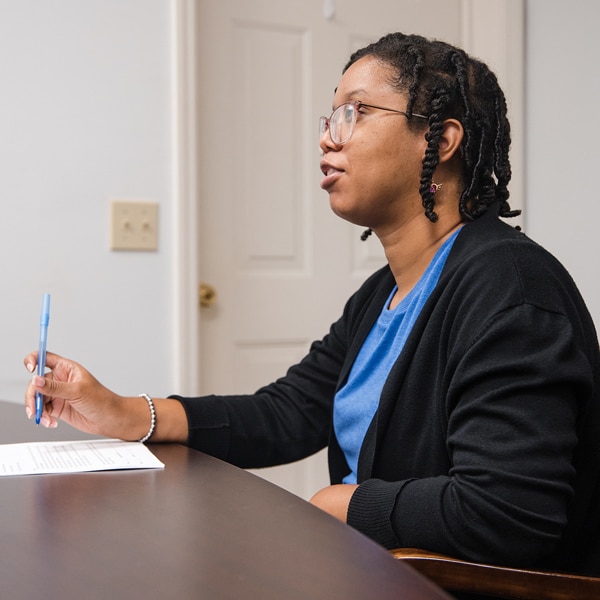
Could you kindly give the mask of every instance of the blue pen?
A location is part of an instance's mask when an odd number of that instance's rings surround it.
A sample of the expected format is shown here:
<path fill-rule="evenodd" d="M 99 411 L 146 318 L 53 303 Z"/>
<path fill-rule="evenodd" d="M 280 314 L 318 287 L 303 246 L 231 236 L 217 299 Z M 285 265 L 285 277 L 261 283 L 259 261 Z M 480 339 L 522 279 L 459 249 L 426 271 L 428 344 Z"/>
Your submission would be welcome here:
<path fill-rule="evenodd" d="M 49 321 L 50 307 L 50 294 L 45 293 L 43 297 L 40 318 L 40 327 L 39 348 L 37 366 L 37 375 L 44 376 L 46 365 L 46 357 L 47 335 Z M 40 392 L 36 392 L 35 397 L 35 421 L 38 426 L 40 422 L 43 408 L 43 396 Z"/>

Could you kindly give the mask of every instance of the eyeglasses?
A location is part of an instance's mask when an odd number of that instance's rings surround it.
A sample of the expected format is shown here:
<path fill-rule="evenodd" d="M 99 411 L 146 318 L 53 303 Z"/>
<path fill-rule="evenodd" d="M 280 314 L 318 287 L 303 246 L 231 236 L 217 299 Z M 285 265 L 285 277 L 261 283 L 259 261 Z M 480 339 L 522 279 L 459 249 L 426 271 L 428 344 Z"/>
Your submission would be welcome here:
<path fill-rule="evenodd" d="M 392 112 L 403 115 L 409 119 L 413 117 L 424 119 L 429 119 L 426 116 L 415 113 L 409 114 L 404 111 L 367 104 L 357 101 L 353 101 L 342 104 L 334 110 L 329 118 L 321 116 L 319 120 L 319 125 L 320 137 L 329 129 L 331 139 L 335 145 L 342 145 L 348 142 L 351 138 L 360 108 L 365 107 Z"/>

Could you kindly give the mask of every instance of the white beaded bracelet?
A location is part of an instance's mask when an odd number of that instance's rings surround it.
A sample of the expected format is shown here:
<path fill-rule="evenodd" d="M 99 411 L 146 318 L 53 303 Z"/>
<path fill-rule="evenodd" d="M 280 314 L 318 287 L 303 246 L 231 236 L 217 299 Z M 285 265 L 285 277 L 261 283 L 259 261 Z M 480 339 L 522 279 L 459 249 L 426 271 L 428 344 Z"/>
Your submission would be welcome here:
<path fill-rule="evenodd" d="M 151 416 L 151 422 L 149 430 L 147 434 L 138 441 L 143 443 L 150 439 L 154 432 L 156 424 L 156 413 L 155 409 L 154 404 L 151 398 L 148 394 L 143 393 L 138 396 L 144 398 L 147 402 L 150 410 Z"/>

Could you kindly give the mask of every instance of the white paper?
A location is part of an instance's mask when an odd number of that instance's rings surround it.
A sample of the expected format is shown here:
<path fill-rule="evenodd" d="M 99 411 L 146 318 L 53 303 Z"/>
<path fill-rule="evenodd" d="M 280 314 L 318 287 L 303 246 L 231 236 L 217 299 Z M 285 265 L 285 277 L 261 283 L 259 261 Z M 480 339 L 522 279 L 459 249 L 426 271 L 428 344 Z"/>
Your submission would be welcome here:
<path fill-rule="evenodd" d="M 35 474 L 89 472 L 105 470 L 146 469 L 164 468 L 164 464 L 158 460 L 144 444 L 137 442 L 128 442 L 115 439 L 92 439 L 80 441 L 61 441 L 6 444 L 0 446 L 0 476 L 30 475 Z"/>

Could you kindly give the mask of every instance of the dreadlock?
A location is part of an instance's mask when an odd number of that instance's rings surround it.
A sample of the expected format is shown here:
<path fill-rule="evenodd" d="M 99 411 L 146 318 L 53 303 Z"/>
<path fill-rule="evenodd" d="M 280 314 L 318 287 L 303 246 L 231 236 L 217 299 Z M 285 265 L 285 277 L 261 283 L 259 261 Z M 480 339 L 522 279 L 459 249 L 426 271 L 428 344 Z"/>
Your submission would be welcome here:
<path fill-rule="evenodd" d="M 444 42 L 427 39 L 421 36 L 392 33 L 354 53 L 344 68 L 344 72 L 359 59 L 370 55 L 392 67 L 396 75 L 391 82 L 398 90 L 408 95 L 407 112 L 411 126 L 418 127 L 420 119 L 411 119 L 413 112 L 428 115 L 428 130 L 425 134 L 427 145 L 423 161 L 419 189 L 426 216 L 434 223 L 437 219 L 431 178 L 439 161 L 439 144 L 443 131 L 443 121 L 453 117 L 461 122 L 465 133 L 460 149 L 463 165 L 463 187 L 459 203 L 460 214 L 467 220 L 473 220 L 485 213 L 491 204 L 498 202 L 500 217 L 516 217 L 521 211 L 510 209 L 508 185 L 511 177 L 509 156 L 510 132 L 505 98 L 496 77 L 485 64 L 469 56 L 462 50 Z"/>

